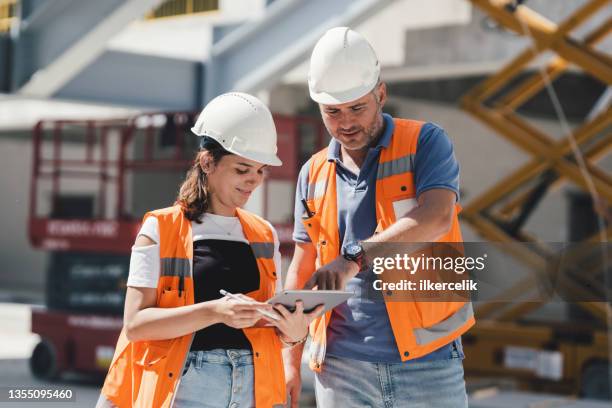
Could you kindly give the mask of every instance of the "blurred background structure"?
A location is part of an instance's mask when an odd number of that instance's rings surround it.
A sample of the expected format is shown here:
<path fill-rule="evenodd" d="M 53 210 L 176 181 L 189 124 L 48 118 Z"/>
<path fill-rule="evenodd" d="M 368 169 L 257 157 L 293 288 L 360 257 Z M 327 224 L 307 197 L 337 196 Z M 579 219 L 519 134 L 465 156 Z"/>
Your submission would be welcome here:
<path fill-rule="evenodd" d="M 548 243 L 607 242 L 611 235 L 612 201 L 612 113 L 610 109 L 612 74 L 612 0 L 223 0 L 0 0 L 0 201 L 4 234 L 0 235 L 0 303 L 0 374 L 0 386 L 51 384 L 76 389 L 78 405 L 91 406 L 98 396 L 99 376 L 109 364 L 121 320 L 130 248 L 144 211 L 170 205 L 193 155 L 196 140 L 188 130 L 202 106 L 215 95 L 232 90 L 254 93 L 268 103 L 275 115 L 283 167 L 273 169 L 247 206 L 274 223 L 280 234 L 285 269 L 289 263 L 295 181 L 301 164 L 330 140 L 307 91 L 307 61 L 315 42 L 329 27 L 347 25 L 366 35 L 378 53 L 390 97 L 385 111 L 395 116 L 435 122 L 444 127 L 452 139 L 461 168 L 464 241 L 537 242 L 538 251 L 508 254 L 509 261 L 540 272 L 556 259 Z M 605 261 L 591 265 L 592 253 L 573 262 L 593 271 L 588 276 L 580 271 L 566 285 L 574 290 L 594 292 L 608 301 L 546 304 L 530 301 L 529 289 L 516 282 L 516 302 L 481 304 L 476 308 L 477 326 L 463 337 L 470 407 L 569 406 L 610 406 L 612 373 L 610 252 L 595 258 Z M 304 406 L 313 404 L 312 388 L 305 379 Z"/>

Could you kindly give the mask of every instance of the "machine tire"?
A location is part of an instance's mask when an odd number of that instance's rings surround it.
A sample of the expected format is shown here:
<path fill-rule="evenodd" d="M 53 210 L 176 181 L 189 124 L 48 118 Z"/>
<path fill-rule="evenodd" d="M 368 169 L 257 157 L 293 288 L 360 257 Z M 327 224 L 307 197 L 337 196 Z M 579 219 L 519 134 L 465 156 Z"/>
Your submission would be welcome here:
<path fill-rule="evenodd" d="M 54 347 L 51 342 L 43 339 L 35 346 L 29 361 L 30 369 L 35 378 L 45 380 L 51 380 L 56 379 L 59 375 L 57 358 L 57 354 Z"/>

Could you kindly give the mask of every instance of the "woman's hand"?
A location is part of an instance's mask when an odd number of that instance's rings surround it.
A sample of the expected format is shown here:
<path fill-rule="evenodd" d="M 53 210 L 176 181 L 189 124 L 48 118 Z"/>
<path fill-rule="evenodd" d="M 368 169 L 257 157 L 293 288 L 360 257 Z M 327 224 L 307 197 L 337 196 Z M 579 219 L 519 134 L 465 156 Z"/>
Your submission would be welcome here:
<path fill-rule="evenodd" d="M 237 294 L 243 301 L 236 300 L 226 296 L 220 299 L 214 301 L 214 309 L 217 321 L 233 328 L 240 329 L 254 326 L 260 320 L 265 317 L 257 310 L 272 310 L 272 305 L 265 303 L 258 302 L 251 298 L 241 294 Z"/>
<path fill-rule="evenodd" d="M 280 319 L 271 323 L 279 330 L 281 339 L 285 342 L 290 343 L 297 342 L 305 338 L 308 332 L 308 326 L 324 309 L 323 305 L 317 306 L 314 310 L 309 313 L 304 313 L 303 305 L 303 301 L 297 301 L 295 311 L 292 313 L 281 304 L 276 304 L 273 309 L 280 315 Z"/>

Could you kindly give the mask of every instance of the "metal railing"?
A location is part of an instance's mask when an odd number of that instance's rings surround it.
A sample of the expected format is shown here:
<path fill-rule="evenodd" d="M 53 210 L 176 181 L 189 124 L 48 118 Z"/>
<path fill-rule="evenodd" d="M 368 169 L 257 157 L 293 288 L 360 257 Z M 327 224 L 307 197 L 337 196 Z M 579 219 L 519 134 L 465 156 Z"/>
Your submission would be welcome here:
<path fill-rule="evenodd" d="M 214 11 L 219 9 L 219 0 L 168 0 L 164 2 L 156 9 L 147 15 L 145 19 L 153 19 L 199 13 Z"/>

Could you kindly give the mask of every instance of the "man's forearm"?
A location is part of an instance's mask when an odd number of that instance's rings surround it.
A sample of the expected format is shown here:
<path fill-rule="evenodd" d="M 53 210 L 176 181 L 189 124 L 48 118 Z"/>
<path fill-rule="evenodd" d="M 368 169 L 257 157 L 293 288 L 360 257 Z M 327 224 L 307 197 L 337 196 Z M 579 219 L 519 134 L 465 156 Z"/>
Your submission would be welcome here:
<path fill-rule="evenodd" d="M 282 354 L 285 367 L 293 368 L 299 371 L 300 370 L 301 362 L 302 357 L 304 348 L 304 343 L 297 345 L 293 347 L 283 348 L 282 350 Z"/>
<path fill-rule="evenodd" d="M 409 253 L 420 249 L 423 243 L 428 243 L 436 241 L 448 231 L 452 222 L 451 215 L 445 212 L 441 213 L 438 208 L 425 206 L 420 206 L 415 208 L 398 220 L 386 230 L 382 231 L 363 241 L 365 251 L 368 259 L 387 256 L 389 248 L 383 244 L 396 242 L 407 243 L 413 243 L 413 248 L 406 249 Z"/>
<path fill-rule="evenodd" d="M 312 243 L 296 243 L 293 257 L 288 269 L 284 285 L 284 289 L 290 290 L 297 289 L 302 289 L 307 281 L 315 271 L 316 257 L 316 249 Z"/>
<path fill-rule="evenodd" d="M 297 243 L 294 251 L 294 255 L 288 269 L 285 281 L 284 288 L 289 290 L 294 289 L 302 289 L 306 281 L 313 273 L 315 269 L 316 255 L 316 251 L 314 247 L 311 243 Z M 299 371 L 304 344 L 300 344 L 290 348 L 283 349 L 283 358 L 286 367 L 294 367 Z"/>
<path fill-rule="evenodd" d="M 292 369 L 299 373 L 300 371 L 301 361 L 304 345 L 303 343 L 292 347 L 282 349 L 282 356 L 286 372 Z M 284 287 L 286 289 L 301 289 L 299 275 L 299 264 L 297 259 L 293 259 L 288 269 L 287 276 Z"/>

